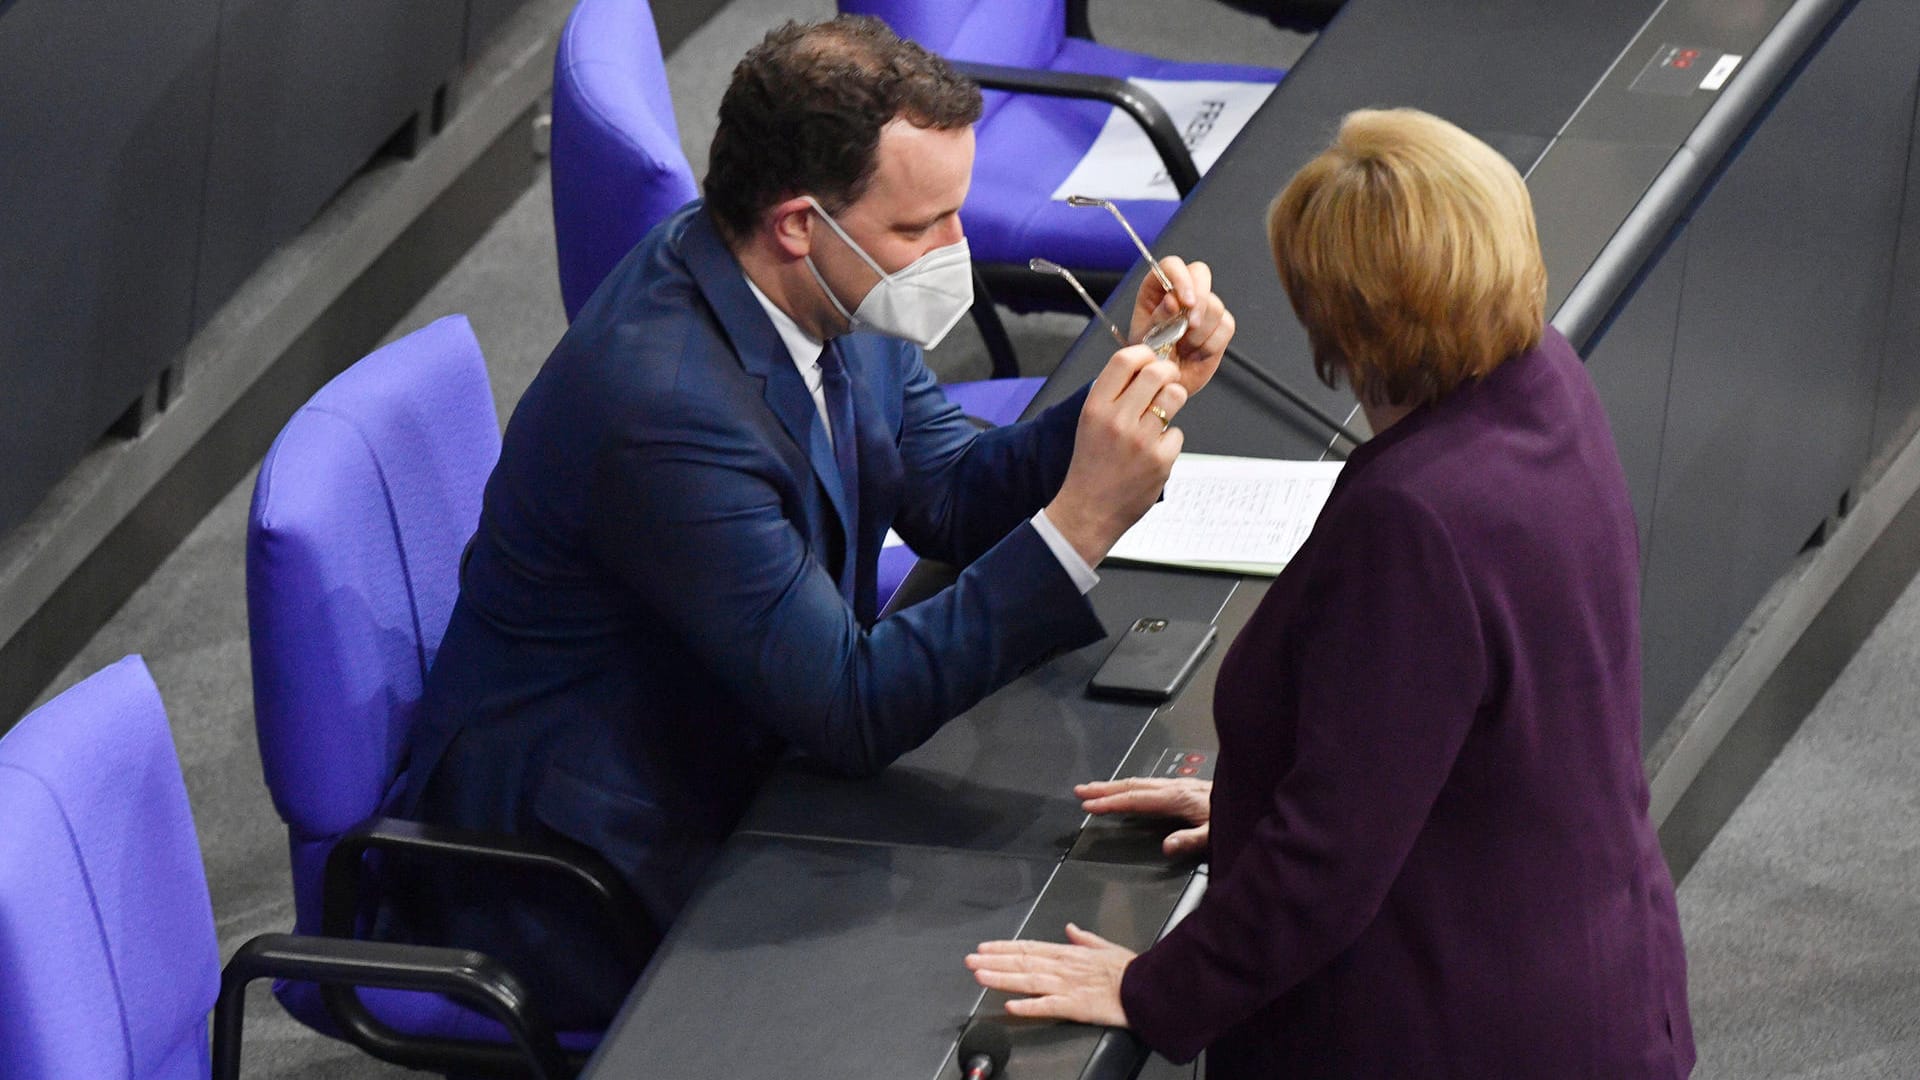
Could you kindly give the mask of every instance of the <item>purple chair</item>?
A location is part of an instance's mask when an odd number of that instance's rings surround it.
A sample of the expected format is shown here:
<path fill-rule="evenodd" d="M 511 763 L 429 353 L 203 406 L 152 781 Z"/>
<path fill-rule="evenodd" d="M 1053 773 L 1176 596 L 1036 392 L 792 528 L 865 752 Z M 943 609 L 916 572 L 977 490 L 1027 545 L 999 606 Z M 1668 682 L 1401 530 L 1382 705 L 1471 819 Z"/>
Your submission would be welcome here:
<path fill-rule="evenodd" d="M 1183 199 L 1200 177 L 1182 139 L 1160 104 L 1126 79 L 1213 80 L 1277 83 L 1285 72 L 1269 68 L 1170 61 L 1097 44 L 1092 39 L 1084 0 L 839 0 L 841 12 L 879 16 L 900 34 L 947 58 L 987 90 L 984 115 L 976 127 L 977 153 L 971 189 L 962 211 L 974 256 L 997 300 L 1016 309 L 1081 310 L 1078 298 L 1054 275 L 1033 274 L 1026 264 L 1037 255 L 1073 269 L 1095 296 L 1106 296 L 1140 257 L 1125 233 L 1097 211 L 1071 207 L 1050 197 L 1092 145 L 1113 109 L 1120 108 L 1140 125 L 1154 145 Z M 1180 204 L 1170 200 L 1122 200 L 1118 204 L 1145 240 L 1152 242 Z"/>
<path fill-rule="evenodd" d="M 524 1068 L 538 1076 L 561 1076 L 558 1047 L 538 1019 L 512 1008 L 519 986 L 476 953 L 265 934 L 243 945 L 222 975 L 209 895 L 186 792 L 162 703 L 141 658 L 131 655 L 59 695 L 0 738 L 0 949 L 0 1076 L 55 1080 L 197 1080 L 238 1077 L 245 987 L 252 979 L 278 973 L 364 985 L 431 986 L 482 1001 L 510 1023 L 529 1049 Z M 211 1052 L 206 1018 L 217 1009 Z"/>
<path fill-rule="evenodd" d="M 580 0 L 563 31 L 555 60 L 551 165 L 556 244 L 564 305 L 570 321 L 621 259 L 656 224 L 698 194 L 691 168 L 682 152 L 656 31 L 647 0 Z M 1043 381 L 1037 378 L 1020 379 L 1009 347 L 995 355 L 995 379 L 983 384 L 948 384 L 947 395 L 968 414 L 998 425 L 1016 421 Z M 982 333 L 1005 339 L 996 318 Z M 982 317 L 982 305 L 975 305 L 976 320 Z"/>
<path fill-rule="evenodd" d="M 700 193 L 682 149 L 656 29 L 646 0 L 583 0 L 571 15 L 559 40 L 554 67 L 551 146 L 554 227 L 564 308 L 570 322 L 607 275 L 653 226 Z"/>
<path fill-rule="evenodd" d="M 388 818 L 423 683 L 456 598 L 461 553 L 478 520 L 484 483 L 499 453 L 500 435 L 484 362 L 465 317 L 446 317 L 367 356 L 322 388 L 285 426 L 261 465 L 251 508 L 247 552 L 247 584 L 256 720 L 266 781 L 289 832 L 297 933 L 359 938 L 369 932 L 380 889 L 379 857 L 438 858 L 470 862 L 475 873 L 518 867 L 570 880 L 599 898 L 638 957 L 645 947 L 629 914 L 640 909 L 616 871 L 584 849 L 537 846 L 506 837 L 482 837 Z M 438 995 L 392 992 L 360 994 L 284 981 L 274 990 L 290 1013 L 321 1032 L 344 1036 L 376 1056 L 409 1067 L 481 1072 L 513 1062 L 498 1024 Z M 575 1063 L 597 1042 L 598 1032 L 561 1035 Z"/>

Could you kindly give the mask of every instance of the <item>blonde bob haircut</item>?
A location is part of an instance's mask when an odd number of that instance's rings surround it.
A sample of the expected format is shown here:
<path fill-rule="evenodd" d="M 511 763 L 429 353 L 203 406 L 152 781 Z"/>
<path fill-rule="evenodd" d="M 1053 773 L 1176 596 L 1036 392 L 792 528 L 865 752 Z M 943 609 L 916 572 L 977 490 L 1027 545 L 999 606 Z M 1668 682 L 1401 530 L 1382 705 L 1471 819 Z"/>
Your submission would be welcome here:
<path fill-rule="evenodd" d="M 1268 209 L 1268 235 L 1281 282 L 1310 338 L 1317 375 L 1331 387 L 1344 377 L 1358 399 L 1373 405 L 1418 406 L 1446 397 L 1464 382 L 1484 376 L 1508 359 L 1536 347 L 1542 333 L 1546 278 L 1529 193 L 1516 169 L 1486 144 L 1452 124 L 1416 109 L 1360 110 L 1347 115 L 1332 145 L 1298 172 Z"/>

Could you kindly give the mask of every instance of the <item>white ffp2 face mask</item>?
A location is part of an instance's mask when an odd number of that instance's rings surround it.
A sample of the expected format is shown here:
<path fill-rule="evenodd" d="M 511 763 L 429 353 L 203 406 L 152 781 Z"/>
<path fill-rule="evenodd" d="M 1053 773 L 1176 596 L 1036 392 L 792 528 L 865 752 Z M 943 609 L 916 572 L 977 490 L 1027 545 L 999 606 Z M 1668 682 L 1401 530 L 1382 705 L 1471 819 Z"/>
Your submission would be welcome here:
<path fill-rule="evenodd" d="M 970 252 L 966 239 L 929 251 L 892 275 L 884 271 L 810 195 L 806 199 L 838 236 L 881 278 L 851 314 L 825 281 L 809 255 L 804 258 L 809 269 L 835 309 L 854 326 L 874 330 L 933 349 L 969 309 L 973 300 Z"/>

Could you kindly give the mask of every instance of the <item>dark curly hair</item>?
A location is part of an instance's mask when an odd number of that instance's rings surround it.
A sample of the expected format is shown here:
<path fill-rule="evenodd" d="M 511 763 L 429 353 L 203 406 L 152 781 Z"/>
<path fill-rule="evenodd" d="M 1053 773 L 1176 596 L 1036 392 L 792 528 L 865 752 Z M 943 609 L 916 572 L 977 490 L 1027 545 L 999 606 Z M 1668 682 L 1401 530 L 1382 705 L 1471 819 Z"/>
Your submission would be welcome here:
<path fill-rule="evenodd" d="M 832 213 L 858 200 L 873 176 L 881 128 L 898 116 L 920 127 L 951 130 L 976 122 L 983 108 L 979 88 L 944 61 L 916 44 L 899 39 L 882 21 L 871 17 L 845 16 L 808 26 L 791 21 L 774 30 L 739 62 L 722 100 L 704 190 L 708 209 L 730 242 L 750 234 L 764 209 L 794 194 L 811 193 Z"/>

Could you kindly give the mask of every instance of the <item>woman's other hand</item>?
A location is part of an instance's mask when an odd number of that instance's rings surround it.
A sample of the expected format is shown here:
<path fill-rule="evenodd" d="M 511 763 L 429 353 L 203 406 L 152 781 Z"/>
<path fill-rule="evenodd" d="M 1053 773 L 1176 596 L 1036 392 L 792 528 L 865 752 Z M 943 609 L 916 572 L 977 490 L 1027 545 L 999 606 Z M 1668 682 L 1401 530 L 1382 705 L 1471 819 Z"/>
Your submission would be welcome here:
<path fill-rule="evenodd" d="M 1070 923 L 1066 925 L 1067 944 L 1022 939 L 984 942 L 964 961 L 981 986 L 1021 996 L 1007 1002 L 1006 1011 L 1013 1016 L 1057 1019 L 1114 1027 L 1129 1026 L 1119 995 L 1122 978 L 1135 953 Z"/>
<path fill-rule="evenodd" d="M 1211 781 L 1179 778 L 1132 777 L 1122 779 L 1081 784 L 1073 788 L 1085 811 L 1091 814 L 1129 813 L 1181 819 L 1191 826 L 1168 834 L 1163 843 L 1163 852 L 1174 859 L 1204 853 L 1209 843 Z"/>

